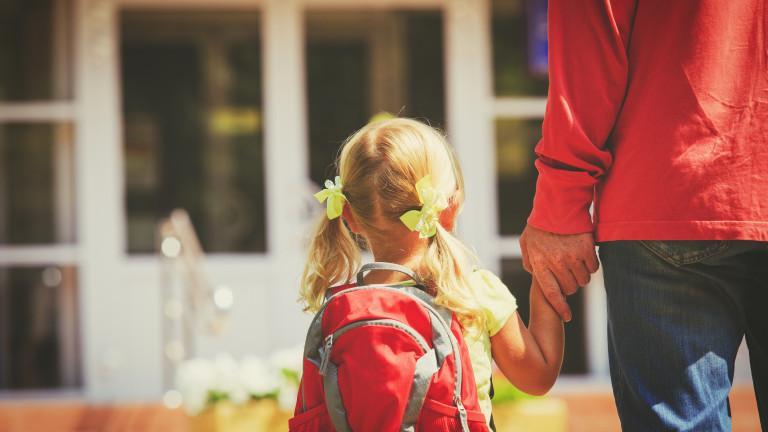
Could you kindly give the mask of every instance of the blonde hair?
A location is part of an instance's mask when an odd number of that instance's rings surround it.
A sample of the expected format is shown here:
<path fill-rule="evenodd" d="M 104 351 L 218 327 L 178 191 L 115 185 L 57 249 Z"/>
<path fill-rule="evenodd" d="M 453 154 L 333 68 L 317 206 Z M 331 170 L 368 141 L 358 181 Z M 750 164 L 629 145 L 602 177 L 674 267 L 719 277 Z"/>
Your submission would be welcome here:
<path fill-rule="evenodd" d="M 369 123 L 346 140 L 339 157 L 338 166 L 347 202 L 358 223 L 371 232 L 376 232 L 391 238 L 382 229 L 380 221 L 397 221 L 399 229 L 406 229 L 398 219 L 404 212 L 421 207 L 414 184 L 422 178 L 430 174 L 434 188 L 448 197 L 450 205 L 456 207 L 458 213 L 464 200 L 464 188 L 463 177 L 454 153 L 443 135 L 431 127 L 411 119 L 396 118 Z M 429 243 L 418 273 L 434 292 L 437 303 L 457 313 L 466 327 L 485 323 L 468 278 L 475 262 L 474 254 L 451 232 L 438 223 L 437 234 L 428 239 Z M 307 310 L 318 311 L 328 287 L 352 280 L 360 264 L 360 250 L 358 242 L 340 218 L 330 220 L 323 214 L 319 220 L 309 248 L 307 263 L 304 270 L 300 294 Z"/>

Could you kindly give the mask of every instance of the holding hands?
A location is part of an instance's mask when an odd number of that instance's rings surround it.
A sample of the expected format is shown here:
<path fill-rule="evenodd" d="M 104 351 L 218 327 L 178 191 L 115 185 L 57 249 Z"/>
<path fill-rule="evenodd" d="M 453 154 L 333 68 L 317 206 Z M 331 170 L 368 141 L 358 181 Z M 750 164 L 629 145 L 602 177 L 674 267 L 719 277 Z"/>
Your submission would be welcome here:
<path fill-rule="evenodd" d="M 593 233 L 567 234 L 556 234 L 527 225 L 521 236 L 520 241 L 524 268 L 531 274 L 548 301 L 564 321 L 568 322 L 572 318 L 570 309 L 564 296 L 576 293 L 579 287 L 585 286 L 590 280 L 591 274 L 597 271 L 599 264 L 596 254 Z"/>

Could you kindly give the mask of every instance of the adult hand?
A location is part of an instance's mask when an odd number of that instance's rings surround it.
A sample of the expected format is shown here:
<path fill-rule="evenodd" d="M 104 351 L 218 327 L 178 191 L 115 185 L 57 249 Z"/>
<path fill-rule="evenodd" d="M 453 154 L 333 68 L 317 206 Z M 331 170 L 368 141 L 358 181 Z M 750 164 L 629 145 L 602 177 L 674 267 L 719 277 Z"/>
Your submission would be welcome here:
<path fill-rule="evenodd" d="M 565 295 L 570 295 L 589 282 L 592 274 L 598 269 L 599 263 L 596 255 L 593 234 L 589 233 L 566 235 L 552 233 L 527 225 L 521 236 L 520 241 L 524 268 L 539 282 L 539 286 L 547 299 L 565 322 L 570 321 L 572 317 L 570 308 L 566 301 Z"/>

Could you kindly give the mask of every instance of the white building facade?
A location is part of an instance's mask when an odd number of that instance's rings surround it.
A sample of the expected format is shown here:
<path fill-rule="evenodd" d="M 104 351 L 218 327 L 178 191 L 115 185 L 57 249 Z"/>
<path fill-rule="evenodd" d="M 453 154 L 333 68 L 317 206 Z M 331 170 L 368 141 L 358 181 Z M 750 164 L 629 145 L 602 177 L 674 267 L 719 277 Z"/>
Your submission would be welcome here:
<path fill-rule="evenodd" d="M 528 281 L 521 267 L 518 237 L 531 204 L 535 175 L 533 150 L 546 104 L 545 2 L 513 0 L 37 0 L 0 8 L 0 16 L 17 26 L 10 46 L 0 49 L 0 200 L 0 395 L 7 398 L 72 397 L 100 401 L 154 400 L 162 395 L 167 382 L 166 359 L 171 341 L 163 334 L 167 311 L 163 291 L 165 265 L 156 252 L 155 226 L 173 207 L 188 209 L 206 251 L 205 267 L 210 281 L 231 288 L 234 300 L 228 328 L 216 337 L 201 332 L 193 355 L 266 353 L 302 342 L 308 320 L 296 298 L 310 221 L 319 209 L 311 199 L 322 179 L 332 175 L 331 160 L 344 137 L 380 110 L 418 117 L 444 128 L 459 155 L 467 182 L 467 202 L 460 223 L 460 235 L 476 249 L 485 266 L 501 274 L 525 306 Z M 573 300 L 577 317 L 568 329 L 566 377 L 556 388 L 608 387 L 604 292 L 600 275 Z"/>

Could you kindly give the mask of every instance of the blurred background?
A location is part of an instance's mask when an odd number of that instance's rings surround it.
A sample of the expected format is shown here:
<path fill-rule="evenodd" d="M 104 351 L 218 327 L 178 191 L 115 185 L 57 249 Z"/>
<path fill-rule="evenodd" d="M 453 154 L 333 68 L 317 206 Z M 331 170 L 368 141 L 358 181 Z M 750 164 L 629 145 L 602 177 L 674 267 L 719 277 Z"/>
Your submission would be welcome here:
<path fill-rule="evenodd" d="M 323 209 L 311 197 L 334 172 L 332 162 L 343 139 L 382 111 L 418 118 L 445 130 L 458 153 L 467 179 L 467 202 L 458 230 L 475 247 L 486 267 L 499 273 L 518 299 L 525 320 L 530 277 L 522 270 L 518 240 L 533 199 L 536 176 L 533 148 L 539 138 L 547 91 L 546 0 L 0 0 L 0 406 L 19 407 L 41 402 L 81 406 L 167 403 L 177 366 L 186 359 L 227 353 L 234 357 L 270 355 L 301 344 L 308 321 L 296 300 L 310 220 Z M 575 398 L 597 394 L 611 411 L 605 331 L 605 296 L 599 274 L 591 285 L 570 299 L 575 319 L 568 325 L 564 375 L 553 394 Z M 748 365 L 742 352 L 736 373 L 737 384 L 750 383 Z M 189 215 L 166 219 L 178 207 Z"/>

